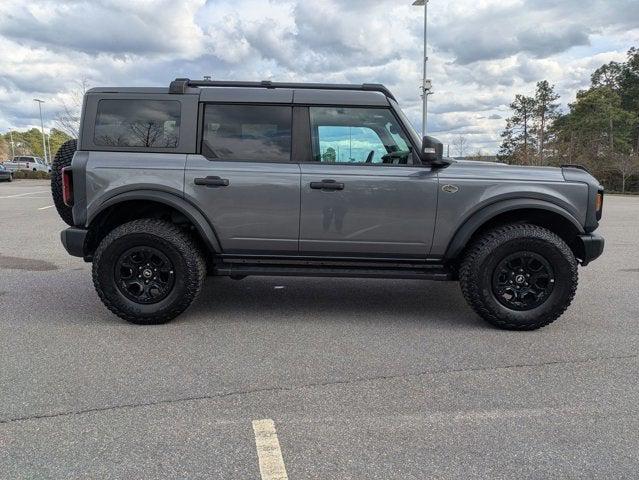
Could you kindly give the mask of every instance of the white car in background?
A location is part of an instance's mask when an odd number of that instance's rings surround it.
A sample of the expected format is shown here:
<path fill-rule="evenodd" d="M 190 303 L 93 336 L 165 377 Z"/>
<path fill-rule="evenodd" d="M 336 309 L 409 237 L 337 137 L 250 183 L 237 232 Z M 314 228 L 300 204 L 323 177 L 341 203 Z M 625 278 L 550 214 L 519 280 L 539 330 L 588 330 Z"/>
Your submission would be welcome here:
<path fill-rule="evenodd" d="M 31 156 L 17 156 L 11 161 L 3 163 L 7 170 L 14 172 L 20 170 L 37 171 L 41 171 L 45 172 L 50 173 L 51 169 L 51 166 L 45 163 L 45 162 L 41 157 Z"/>

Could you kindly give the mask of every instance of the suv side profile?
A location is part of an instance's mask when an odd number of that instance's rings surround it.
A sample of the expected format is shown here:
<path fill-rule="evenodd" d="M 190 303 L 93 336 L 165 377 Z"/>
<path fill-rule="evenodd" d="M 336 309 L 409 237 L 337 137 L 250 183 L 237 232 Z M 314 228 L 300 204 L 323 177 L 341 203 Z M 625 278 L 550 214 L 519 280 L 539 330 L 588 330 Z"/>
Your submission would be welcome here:
<path fill-rule="evenodd" d="M 93 263 L 93 280 L 100 299 L 115 314 L 132 323 L 155 324 L 170 321 L 185 310 L 199 294 L 207 274 L 241 279 L 250 275 L 274 275 L 441 280 L 459 280 L 464 297 L 477 314 L 499 328 L 529 330 L 543 327 L 558 318 L 569 306 L 577 289 L 578 265 L 584 266 L 602 254 L 605 240 L 594 233 L 602 216 L 603 188 L 583 167 L 523 167 L 443 158 L 442 144 L 430 137 L 419 138 L 389 90 L 377 84 L 349 85 L 176 80 L 167 88 L 94 88 L 85 94 L 79 139 L 65 143 L 56 154 L 52 176 L 52 191 L 59 214 L 71 227 L 62 232 L 62 242 L 68 253 Z"/>
<path fill-rule="evenodd" d="M 22 170 L 50 172 L 51 168 L 41 157 L 29 156 L 18 156 L 14 157 L 12 161 L 3 163 L 8 170 L 15 171 Z"/>

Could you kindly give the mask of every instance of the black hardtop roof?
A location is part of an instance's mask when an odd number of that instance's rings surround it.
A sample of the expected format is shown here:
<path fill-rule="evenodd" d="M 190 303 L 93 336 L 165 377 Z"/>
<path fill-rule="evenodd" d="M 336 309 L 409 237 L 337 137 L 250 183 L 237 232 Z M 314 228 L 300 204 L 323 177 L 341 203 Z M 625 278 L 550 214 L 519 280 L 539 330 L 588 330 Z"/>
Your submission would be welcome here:
<path fill-rule="evenodd" d="M 371 84 L 367 83 L 361 84 L 300 83 L 284 82 L 260 81 L 231 81 L 209 80 L 193 80 L 186 78 L 178 78 L 170 83 L 169 89 L 169 93 L 176 94 L 181 94 L 188 93 L 189 88 L 214 87 L 253 88 L 276 89 L 332 90 L 336 91 L 367 92 L 379 92 L 391 99 L 396 100 L 393 94 L 383 84 Z"/>

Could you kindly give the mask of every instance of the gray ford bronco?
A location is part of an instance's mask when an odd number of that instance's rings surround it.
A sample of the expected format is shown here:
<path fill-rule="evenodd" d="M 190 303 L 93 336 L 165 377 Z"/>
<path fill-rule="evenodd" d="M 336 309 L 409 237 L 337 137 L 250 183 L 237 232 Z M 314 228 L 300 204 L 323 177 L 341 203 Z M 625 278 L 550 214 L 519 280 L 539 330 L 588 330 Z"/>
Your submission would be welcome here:
<path fill-rule="evenodd" d="M 106 307 L 125 320 L 145 325 L 170 321 L 185 310 L 199 294 L 207 275 L 227 276 L 238 280 L 250 275 L 306 276 L 459 280 L 464 297 L 479 316 L 501 328 L 527 330 L 543 327 L 561 316 L 575 296 L 579 269 L 601 255 L 605 240 L 594 233 L 602 216 L 603 188 L 583 167 L 523 167 L 443 158 L 442 144 L 430 137 L 419 138 L 392 95 L 382 84 L 347 85 L 175 80 L 167 88 L 94 88 L 84 98 L 79 140 L 67 142 L 56 154 L 52 177 L 52 190 L 58 213 L 71 226 L 62 232 L 62 242 L 69 254 L 91 262 L 95 289 Z"/>

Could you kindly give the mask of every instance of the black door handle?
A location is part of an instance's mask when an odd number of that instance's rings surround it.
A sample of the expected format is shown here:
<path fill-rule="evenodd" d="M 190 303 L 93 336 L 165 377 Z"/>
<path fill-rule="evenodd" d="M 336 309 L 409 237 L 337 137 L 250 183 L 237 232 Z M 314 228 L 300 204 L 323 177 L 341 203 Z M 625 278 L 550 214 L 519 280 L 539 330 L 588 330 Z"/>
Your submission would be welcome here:
<path fill-rule="evenodd" d="M 224 187 L 229 185 L 229 179 L 223 179 L 217 176 L 209 176 L 205 178 L 195 178 L 194 181 L 195 185 L 211 187 Z"/>
<path fill-rule="evenodd" d="M 320 182 L 310 182 L 310 189 L 329 190 L 343 190 L 345 187 L 344 183 L 340 183 L 333 180 L 323 180 Z"/>

